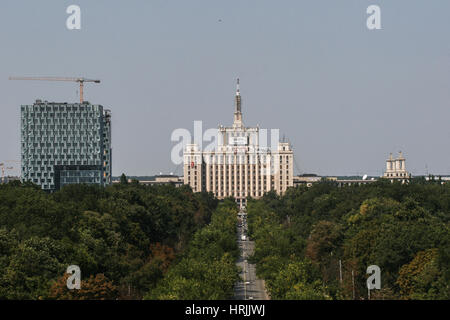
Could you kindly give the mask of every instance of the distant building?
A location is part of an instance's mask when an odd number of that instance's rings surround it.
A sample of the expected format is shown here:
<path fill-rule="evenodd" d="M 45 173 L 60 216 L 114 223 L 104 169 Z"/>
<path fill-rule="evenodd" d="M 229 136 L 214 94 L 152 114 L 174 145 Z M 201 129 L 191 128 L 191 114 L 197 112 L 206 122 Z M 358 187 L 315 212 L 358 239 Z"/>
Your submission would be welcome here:
<path fill-rule="evenodd" d="M 129 178 L 127 179 L 128 183 L 130 183 L 134 180 L 138 180 L 140 184 L 149 185 L 162 185 L 171 184 L 177 187 L 183 185 L 183 181 L 184 181 L 183 177 L 180 177 L 172 174 L 168 174 L 166 175 L 162 174 L 157 176 L 151 177 L 139 177 Z M 120 179 L 114 179 L 112 184 L 116 184 L 120 183 Z"/>
<path fill-rule="evenodd" d="M 294 187 L 296 187 L 301 185 L 305 185 L 309 187 L 314 183 L 320 182 L 322 179 L 322 177 L 315 174 L 303 174 L 305 175 L 297 176 L 293 176 L 293 183 Z"/>
<path fill-rule="evenodd" d="M 403 183 L 408 182 L 411 177 L 410 173 L 407 172 L 405 162 L 406 161 L 402 154 L 400 150 L 398 157 L 394 160 L 391 152 L 389 159 L 386 160 L 386 171 L 382 177 L 391 180 L 391 182 L 396 181 L 400 181 Z"/>
<path fill-rule="evenodd" d="M 22 180 L 32 182 L 41 186 L 43 190 L 52 191 L 57 190 L 68 184 L 84 183 L 89 184 L 107 185 L 111 183 L 112 150 L 111 145 L 111 113 L 100 105 L 92 105 L 87 102 L 80 104 L 56 103 L 37 101 L 32 105 L 21 105 L 21 144 Z"/>
<path fill-rule="evenodd" d="M 379 180 L 374 177 L 370 178 L 371 179 L 366 179 L 359 177 L 346 177 L 348 178 L 339 177 L 336 181 L 336 182 L 339 187 L 357 185 L 362 185 L 374 183 L 377 181 Z"/>
<path fill-rule="evenodd" d="M 261 148 L 259 142 L 259 127 L 245 127 L 242 120 L 241 99 L 238 79 L 238 84 L 235 99 L 234 123 L 231 127 L 220 126 L 218 130 L 218 150 L 208 151 L 201 150 L 197 144 L 188 144 L 184 152 L 184 183 L 190 185 L 195 192 L 205 191 L 214 193 L 217 198 L 221 199 L 233 196 L 240 205 L 245 205 L 247 197 L 259 198 L 265 193 L 273 190 L 280 194 L 284 193 L 288 187 L 293 187 L 293 150 L 288 142 L 279 142 L 275 149 Z"/>

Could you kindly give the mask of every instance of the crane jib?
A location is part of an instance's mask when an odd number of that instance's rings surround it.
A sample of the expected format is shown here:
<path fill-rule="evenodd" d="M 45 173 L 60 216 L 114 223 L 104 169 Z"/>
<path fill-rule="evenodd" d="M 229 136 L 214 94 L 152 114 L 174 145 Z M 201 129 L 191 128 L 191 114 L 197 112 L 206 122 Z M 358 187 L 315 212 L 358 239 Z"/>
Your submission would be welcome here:
<path fill-rule="evenodd" d="M 88 79 L 81 77 L 82 78 L 70 77 L 9 77 L 9 80 L 27 80 L 48 81 L 61 81 L 78 82 L 80 86 L 80 103 L 83 103 L 84 99 L 83 100 L 84 89 L 83 91 L 84 82 L 87 82 L 100 83 L 101 81 L 97 79 Z"/>

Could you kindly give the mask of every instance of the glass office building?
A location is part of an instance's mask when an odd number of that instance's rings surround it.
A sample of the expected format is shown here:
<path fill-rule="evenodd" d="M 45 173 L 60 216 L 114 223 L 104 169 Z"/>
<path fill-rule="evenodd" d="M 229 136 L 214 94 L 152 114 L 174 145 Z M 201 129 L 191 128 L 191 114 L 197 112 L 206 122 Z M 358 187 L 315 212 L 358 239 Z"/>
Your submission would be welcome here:
<path fill-rule="evenodd" d="M 73 184 L 80 183 L 106 185 L 111 184 L 111 112 L 100 105 L 92 105 L 87 102 L 80 104 L 56 103 L 38 100 L 32 105 L 21 105 L 21 143 L 22 181 L 30 181 L 41 186 L 43 190 L 52 191 L 57 190 L 67 184 Z"/>

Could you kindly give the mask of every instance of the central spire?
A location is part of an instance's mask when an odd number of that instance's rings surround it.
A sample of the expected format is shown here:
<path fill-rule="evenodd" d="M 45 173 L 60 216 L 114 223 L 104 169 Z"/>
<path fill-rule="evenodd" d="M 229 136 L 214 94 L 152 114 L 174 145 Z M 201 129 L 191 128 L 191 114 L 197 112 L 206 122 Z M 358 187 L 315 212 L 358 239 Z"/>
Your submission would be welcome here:
<path fill-rule="evenodd" d="M 234 120 L 234 124 L 237 125 L 241 126 L 242 124 L 242 112 L 241 107 L 242 99 L 240 93 L 240 81 L 238 77 L 237 80 L 237 86 L 235 100 L 235 105 Z"/>
<path fill-rule="evenodd" d="M 240 87 L 240 82 L 239 78 L 237 78 L 237 82 L 236 97 L 236 108 L 235 112 L 241 112 L 241 104 Z"/>

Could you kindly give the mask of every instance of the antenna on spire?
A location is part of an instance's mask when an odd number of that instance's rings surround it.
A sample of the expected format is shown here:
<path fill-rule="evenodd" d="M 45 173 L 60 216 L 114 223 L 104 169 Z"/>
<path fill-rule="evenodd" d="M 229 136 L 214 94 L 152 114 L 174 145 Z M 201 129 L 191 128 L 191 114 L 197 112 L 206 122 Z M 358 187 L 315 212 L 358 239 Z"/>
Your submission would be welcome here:
<path fill-rule="evenodd" d="M 240 89 L 240 81 L 238 77 L 237 80 L 237 86 L 235 100 L 235 109 L 234 124 L 238 123 L 242 124 L 241 102 Z"/>

